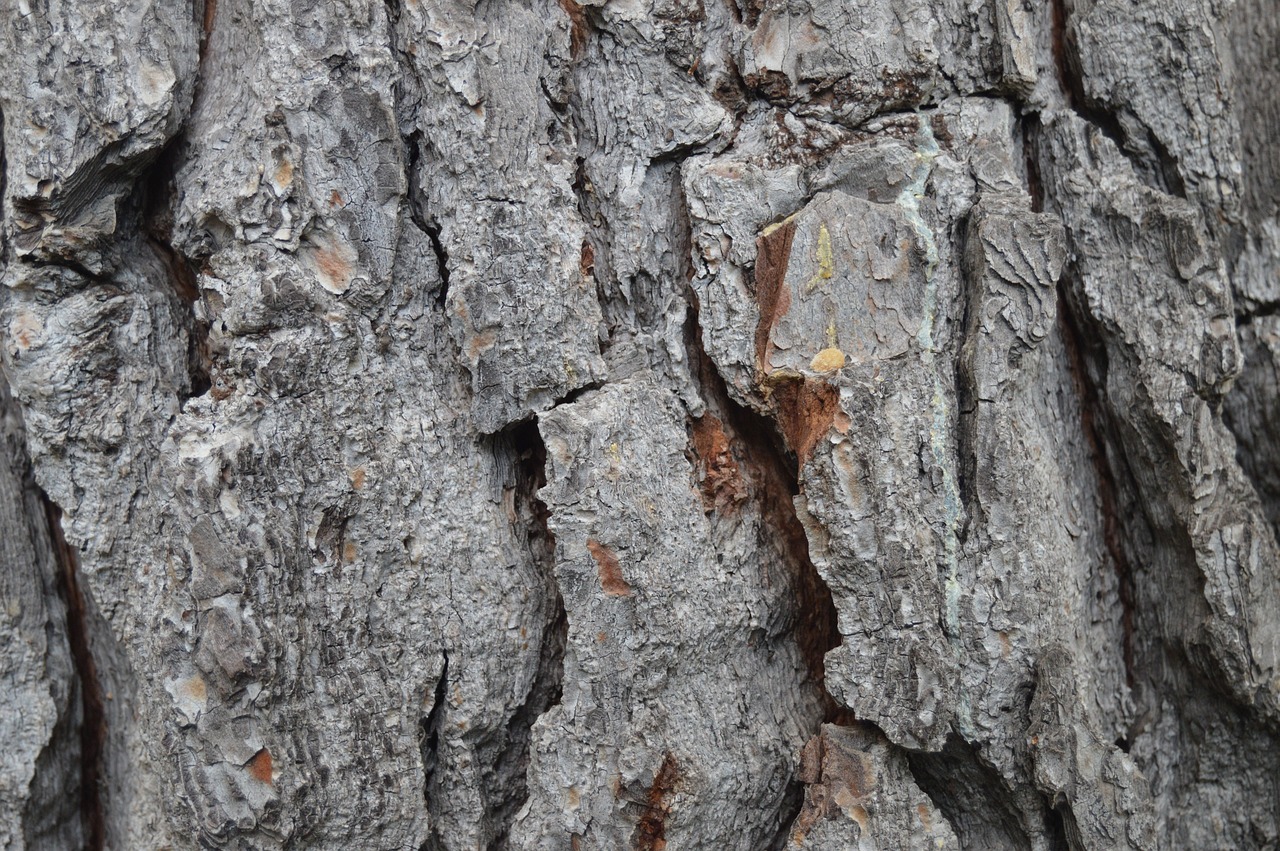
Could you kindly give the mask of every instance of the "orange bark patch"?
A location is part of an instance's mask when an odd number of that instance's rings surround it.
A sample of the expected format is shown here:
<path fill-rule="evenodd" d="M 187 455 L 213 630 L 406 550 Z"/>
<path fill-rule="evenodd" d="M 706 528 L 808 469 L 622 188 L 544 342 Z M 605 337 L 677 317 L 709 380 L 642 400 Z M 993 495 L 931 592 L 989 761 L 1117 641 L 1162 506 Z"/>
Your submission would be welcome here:
<path fill-rule="evenodd" d="M 266 748 L 262 748 L 250 759 L 246 766 L 251 774 L 256 780 L 269 785 L 273 785 L 273 760 L 270 753 Z"/>
<path fill-rule="evenodd" d="M 573 0 L 559 0 L 559 4 L 568 17 L 570 23 L 571 57 L 575 59 L 580 56 L 587 40 L 588 32 L 588 24 L 583 7 Z"/>
<path fill-rule="evenodd" d="M 761 235 L 757 240 L 757 254 L 755 272 L 755 295 L 760 314 L 755 340 L 758 368 L 767 374 L 770 370 L 769 358 L 771 345 L 770 335 L 778 320 L 789 311 L 791 298 L 789 290 L 784 283 L 795 231 L 794 222 L 784 222 L 766 235 Z"/>
<path fill-rule="evenodd" d="M 721 420 L 708 413 L 691 421 L 692 439 L 700 485 L 700 491 L 705 508 L 720 513 L 731 513 L 748 498 L 747 489 Z"/>
<path fill-rule="evenodd" d="M 863 798 L 871 792 L 875 781 L 875 770 L 864 753 L 850 749 L 838 748 L 825 748 L 823 763 L 823 780 L 830 787 L 845 791 L 854 798 Z"/>
<path fill-rule="evenodd" d="M 182 691 L 193 700 L 201 702 L 207 702 L 207 686 L 204 680 L 198 676 L 194 676 L 184 681 L 182 687 Z"/>
<path fill-rule="evenodd" d="M 366 477 L 366 470 L 362 467 L 357 467 L 350 473 L 350 478 L 353 489 L 360 490 L 364 485 Z"/>
<path fill-rule="evenodd" d="M 777 419 L 789 446 L 796 455 L 800 469 L 807 462 L 819 440 L 828 433 L 841 413 L 839 405 L 839 392 L 837 388 L 824 382 L 800 378 L 783 382 L 774 388 L 772 395 L 777 412 Z"/>
<path fill-rule="evenodd" d="M 473 362 L 477 362 L 483 353 L 493 347 L 496 341 L 496 333 L 490 329 L 485 330 L 471 335 L 468 341 L 467 346 L 468 354 Z"/>
<path fill-rule="evenodd" d="M 632 838 L 634 848 L 638 851 L 663 851 L 667 844 L 665 838 L 665 823 L 670 811 L 670 796 L 680 778 L 677 762 L 669 751 L 665 756 L 651 786 L 646 795 L 645 812 L 639 821 Z"/>
<path fill-rule="evenodd" d="M 32 347 L 43 330 L 43 323 L 35 314 L 27 311 L 21 311 L 14 316 L 10 323 L 9 332 L 19 350 L 24 351 Z"/>
<path fill-rule="evenodd" d="M 336 248 L 326 246 L 317 249 L 315 259 L 323 280 L 327 283 L 329 289 L 340 292 L 345 290 L 351 274 L 351 267 Z"/>
<path fill-rule="evenodd" d="M 292 163 L 287 160 L 282 160 L 277 167 L 273 176 L 273 182 L 278 186 L 282 188 L 290 186 L 292 182 L 294 170 Z"/>
<path fill-rule="evenodd" d="M 601 586 L 606 595 L 613 596 L 629 596 L 633 591 L 624 578 L 616 555 L 609 549 L 594 539 L 587 539 L 587 547 L 591 555 L 597 564 Z"/>

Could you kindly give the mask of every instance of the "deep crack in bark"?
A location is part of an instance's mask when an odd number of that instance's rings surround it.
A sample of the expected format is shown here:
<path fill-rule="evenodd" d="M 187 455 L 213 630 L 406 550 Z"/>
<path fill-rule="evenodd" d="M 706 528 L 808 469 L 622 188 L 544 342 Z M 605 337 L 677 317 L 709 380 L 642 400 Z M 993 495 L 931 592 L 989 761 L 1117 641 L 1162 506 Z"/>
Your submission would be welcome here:
<path fill-rule="evenodd" d="M 179 154 L 186 132 L 185 126 L 165 147 L 154 162 L 140 177 L 134 203 L 138 209 L 139 225 L 138 230 L 166 270 L 169 283 L 183 306 L 188 336 L 188 388 L 180 397 L 180 403 L 202 396 L 212 389 L 212 357 L 209 341 L 209 324 L 197 318 L 194 308 L 200 297 L 197 274 L 191 259 L 177 250 L 172 243 L 173 215 L 171 203 L 175 190 L 174 183 Z"/>
<path fill-rule="evenodd" d="M 435 775 L 439 757 L 439 737 L 445 714 L 444 706 L 447 699 L 448 675 L 449 670 L 448 653 L 444 650 L 442 668 L 435 687 L 432 707 L 427 716 L 419 722 L 424 779 L 423 786 L 423 799 L 430 817 L 435 781 Z M 419 851 L 444 851 L 445 846 L 437 831 L 436 820 L 432 818 L 428 836 Z"/>
<path fill-rule="evenodd" d="M 1068 365 L 1079 403 L 1081 414 L 1081 429 L 1086 441 L 1098 485 L 1099 510 L 1102 514 L 1104 543 L 1116 576 L 1118 597 L 1121 608 L 1122 652 L 1126 682 L 1130 689 L 1135 688 L 1134 631 L 1134 586 L 1133 569 L 1125 552 L 1123 529 L 1115 475 L 1108 460 L 1107 449 L 1097 418 L 1099 410 L 1106 416 L 1097 386 L 1090 373 L 1079 325 L 1065 292 L 1070 271 L 1064 270 L 1059 286 L 1058 303 L 1059 328 L 1068 358 Z M 1100 348 L 1093 356 L 1101 362 L 1101 371 L 1105 374 L 1106 353 Z"/>
<path fill-rule="evenodd" d="M 735 456 L 750 485 L 749 501 L 756 503 L 763 525 L 781 545 L 778 553 L 791 562 L 796 599 L 795 624 L 793 634 L 807 668 L 809 681 L 819 692 L 823 716 L 810 734 L 817 735 L 821 723 L 855 724 L 854 713 L 840 704 L 825 688 L 825 654 L 841 644 L 837 612 L 831 592 L 810 559 L 807 536 L 795 510 L 794 499 L 799 492 L 798 467 L 795 457 L 786 447 L 777 423 L 735 402 L 729 395 L 724 381 L 702 344 L 697 298 L 690 287 L 687 297 L 686 345 L 702 398 L 722 423 Z M 790 783 L 780 813 L 779 829 L 770 848 L 782 848 L 804 803 L 803 784 L 794 777 Z"/>
<path fill-rule="evenodd" d="M 67 638 L 79 687 L 82 706 L 82 720 L 80 729 L 81 755 L 80 771 L 81 785 L 80 810 L 86 837 L 86 851 L 103 851 L 106 840 L 106 814 L 101 789 L 103 779 L 107 726 L 104 697 L 92 651 L 88 612 L 85 596 L 80 586 L 78 560 L 75 550 L 68 544 L 62 532 L 60 508 L 41 491 L 53 552 L 58 568 L 58 586 L 66 607 Z"/>
<path fill-rule="evenodd" d="M 516 785 L 506 790 L 494 810 L 500 831 L 489 844 L 488 851 L 505 851 L 509 833 L 516 815 L 528 798 L 527 779 L 533 723 L 561 700 L 568 627 L 567 613 L 555 577 L 556 540 L 548 525 L 549 508 L 536 494 L 546 483 L 546 449 L 535 420 L 527 420 L 510 427 L 498 436 L 509 441 L 515 464 L 514 501 L 516 533 L 525 540 L 534 563 L 541 569 L 552 599 L 551 616 L 543 629 L 536 674 L 525 701 L 506 724 L 507 741 L 498 758 L 494 773 L 500 778 L 511 777 Z"/>
<path fill-rule="evenodd" d="M 1068 28 L 1069 15 L 1066 5 L 1071 0 L 1051 0 L 1051 46 L 1058 82 L 1066 104 L 1079 118 L 1111 140 L 1132 165 L 1135 175 L 1147 185 L 1163 193 L 1186 198 L 1186 188 L 1172 154 L 1151 128 L 1143 124 L 1154 162 L 1143 157 L 1137 143 L 1132 144 L 1129 135 L 1115 113 L 1106 105 L 1087 95 L 1078 52 Z"/>

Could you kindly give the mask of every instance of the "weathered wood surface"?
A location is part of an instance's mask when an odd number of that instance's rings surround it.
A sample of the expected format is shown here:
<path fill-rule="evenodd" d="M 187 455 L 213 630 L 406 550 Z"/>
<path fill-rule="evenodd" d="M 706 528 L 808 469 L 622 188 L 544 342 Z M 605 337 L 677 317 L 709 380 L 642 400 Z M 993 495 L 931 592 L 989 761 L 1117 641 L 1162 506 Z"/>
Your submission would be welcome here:
<path fill-rule="evenodd" d="M 0 0 L 3 227 L 0 261 L 0 847 L 7 849 L 331 848 L 442 849 L 1224 849 L 1280 847 L 1280 318 L 1280 17 L 1271 0 L 848 0 L 216 1 Z"/>

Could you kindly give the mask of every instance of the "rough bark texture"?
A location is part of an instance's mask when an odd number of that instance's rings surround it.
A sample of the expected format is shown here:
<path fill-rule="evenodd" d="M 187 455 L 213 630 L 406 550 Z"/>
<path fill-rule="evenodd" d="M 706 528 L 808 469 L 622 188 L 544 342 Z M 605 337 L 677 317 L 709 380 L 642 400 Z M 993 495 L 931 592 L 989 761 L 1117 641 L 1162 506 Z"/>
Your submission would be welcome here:
<path fill-rule="evenodd" d="M 194 0 L 0 0 L 3 228 L 0 270 L 0 849 L 573 849 L 1227 849 L 1280 847 L 1280 47 L 1274 0 L 527 0 Z"/>

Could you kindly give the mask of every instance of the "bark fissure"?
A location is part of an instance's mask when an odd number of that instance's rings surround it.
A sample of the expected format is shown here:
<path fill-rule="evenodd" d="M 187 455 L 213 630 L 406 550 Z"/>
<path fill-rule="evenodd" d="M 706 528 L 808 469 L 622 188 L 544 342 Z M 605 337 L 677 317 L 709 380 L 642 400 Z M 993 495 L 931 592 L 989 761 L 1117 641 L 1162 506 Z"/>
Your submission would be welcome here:
<path fill-rule="evenodd" d="M 507 743 L 497 759 L 496 776 L 513 778 L 515 785 L 503 791 L 503 798 L 496 807 L 499 832 L 487 847 L 492 851 L 505 851 L 514 818 L 528 798 L 527 777 L 533 724 L 545 713 L 560 702 L 563 688 L 564 658 L 567 641 L 568 617 L 556 578 L 556 538 L 549 525 L 550 509 L 537 493 L 546 483 L 546 448 L 535 419 L 510 426 L 502 435 L 509 440 L 515 463 L 515 527 L 542 575 L 551 600 L 551 618 L 544 624 L 535 677 L 525 700 L 508 722 L 506 730 Z"/>
<path fill-rule="evenodd" d="M 962 552 L 973 525 L 980 516 L 980 498 L 977 490 L 978 464 L 977 450 L 979 424 L 977 392 L 972 372 L 972 357 L 965 354 L 971 349 L 971 338 L 977 331 L 969 326 L 982 295 L 980 283 L 966 266 L 962 279 L 963 292 L 960 302 L 963 306 L 956 328 L 955 350 L 960 353 L 953 362 L 953 387 L 956 397 L 956 447 L 955 484 L 964 521 L 955 531 L 957 549 Z M 959 248 L 962 256 L 969 250 L 964 241 L 969 237 L 962 237 Z M 961 224 L 960 234 L 970 234 L 969 222 Z M 949 575 L 940 569 L 940 579 L 944 587 Z"/>
<path fill-rule="evenodd" d="M 1063 272 L 1058 295 L 1059 328 L 1068 360 L 1068 366 L 1081 411 L 1081 427 L 1098 485 L 1097 493 L 1103 528 L 1103 540 L 1116 577 L 1118 600 L 1121 609 L 1122 653 L 1126 683 L 1132 690 L 1136 683 L 1134 650 L 1134 572 L 1125 550 L 1125 534 L 1117 488 L 1116 475 L 1109 461 L 1104 437 L 1105 427 L 1098 424 L 1099 416 L 1105 423 L 1106 414 L 1097 384 L 1091 374 L 1079 323 L 1066 292 L 1069 287 L 1070 273 L 1068 269 Z M 1101 374 L 1105 375 L 1105 353 L 1100 350 L 1092 355 L 1099 362 Z"/>
<path fill-rule="evenodd" d="M 432 706 L 426 717 L 419 722 L 423 771 L 423 799 L 430 815 L 436 784 L 436 772 L 440 757 L 440 733 L 447 715 L 445 707 L 448 691 L 449 659 L 447 650 L 442 652 L 443 661 L 441 670 L 435 686 Z M 432 817 L 429 834 L 420 851 L 443 851 L 446 847 L 438 831 L 436 820 Z"/>
<path fill-rule="evenodd" d="M 211 391 L 213 369 L 208 322 L 199 318 L 196 308 L 200 293 L 196 268 L 192 260 L 173 246 L 173 202 L 176 190 L 176 171 L 186 132 L 184 128 L 161 152 L 154 164 L 140 177 L 135 203 L 138 209 L 139 231 L 164 267 L 171 287 L 183 306 L 188 338 L 188 389 L 180 394 L 180 404 Z"/>
<path fill-rule="evenodd" d="M 1144 157 L 1114 111 L 1086 93 L 1078 52 L 1069 29 L 1070 11 L 1065 7 L 1070 0 L 1052 0 L 1051 15 L 1051 44 L 1057 79 L 1065 104 L 1080 118 L 1108 138 L 1133 166 L 1135 175 L 1149 186 L 1164 193 L 1186 198 L 1186 189 L 1171 151 L 1150 127 L 1144 127 L 1154 162 Z"/>
<path fill-rule="evenodd" d="M 427 236 L 435 256 L 440 285 L 433 301 L 437 309 L 443 311 L 446 306 L 450 283 L 449 254 L 442 241 L 442 225 L 437 221 L 430 219 L 424 211 L 421 195 L 420 170 L 421 146 L 423 139 L 422 130 L 415 130 L 403 139 L 406 161 L 406 181 L 408 186 L 407 203 L 410 221 Z"/>
<path fill-rule="evenodd" d="M 729 394 L 723 379 L 703 347 L 696 295 L 690 290 L 687 295 L 688 309 L 686 340 L 702 397 L 724 422 L 732 442 L 742 447 L 739 461 L 753 481 L 753 500 L 757 503 L 762 519 L 778 539 L 786 542 L 785 551 L 793 557 L 797 594 L 797 618 L 795 636 L 813 683 L 820 690 L 824 707 L 824 720 L 831 723 L 847 723 L 853 720 L 851 714 L 825 690 L 825 653 L 839 645 L 841 640 L 837 612 L 831 592 L 809 557 L 808 539 L 795 508 L 794 499 L 799 492 L 797 458 L 785 445 L 776 423 L 734 401 Z"/>
<path fill-rule="evenodd" d="M 1012 788 L 982 758 L 980 752 L 971 744 L 954 734 L 949 737 L 943 751 L 934 753 L 907 750 L 911 773 L 920 787 L 948 821 L 955 832 L 961 848 L 970 851 L 1020 851 L 1032 846 Z"/>
<path fill-rule="evenodd" d="M 66 607 L 67 638 L 80 691 L 82 714 L 80 730 L 80 811 L 86 838 L 86 851 L 101 851 L 105 848 L 107 816 L 101 791 L 107 734 L 105 699 L 91 647 L 90 626 L 86 600 L 80 584 L 78 557 L 63 535 L 61 523 L 62 511 L 41 491 L 58 572 L 58 586 Z"/>

